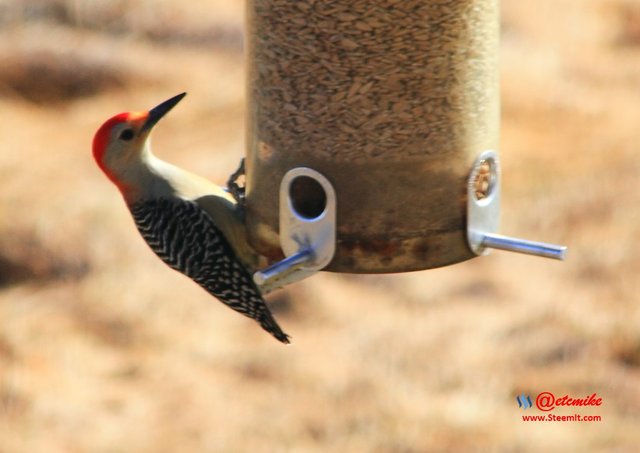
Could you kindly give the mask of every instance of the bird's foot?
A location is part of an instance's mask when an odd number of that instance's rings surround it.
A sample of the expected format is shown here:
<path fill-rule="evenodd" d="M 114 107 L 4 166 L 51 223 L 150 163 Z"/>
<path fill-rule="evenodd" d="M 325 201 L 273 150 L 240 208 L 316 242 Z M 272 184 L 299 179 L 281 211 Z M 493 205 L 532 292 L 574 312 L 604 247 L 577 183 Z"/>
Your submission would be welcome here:
<path fill-rule="evenodd" d="M 234 198 L 239 205 L 243 207 L 245 200 L 245 186 L 243 181 L 242 185 L 239 185 L 238 182 L 241 177 L 245 176 L 245 160 L 243 157 L 238 168 L 229 178 L 227 182 L 227 186 L 228 190 Z"/>

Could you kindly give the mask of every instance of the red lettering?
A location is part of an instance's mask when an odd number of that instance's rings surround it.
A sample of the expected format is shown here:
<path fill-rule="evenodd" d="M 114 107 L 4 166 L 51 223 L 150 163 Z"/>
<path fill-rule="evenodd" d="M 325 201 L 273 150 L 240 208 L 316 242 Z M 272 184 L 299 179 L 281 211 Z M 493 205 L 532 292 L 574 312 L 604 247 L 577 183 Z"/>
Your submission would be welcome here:
<path fill-rule="evenodd" d="M 602 398 L 596 398 L 597 394 L 595 393 L 590 396 L 588 401 L 588 405 L 596 406 L 600 406 L 602 403 Z"/>
<path fill-rule="evenodd" d="M 542 392 L 536 396 L 536 405 L 539 410 L 544 411 L 550 411 L 559 406 L 602 406 L 602 398 L 599 398 L 596 392 L 583 398 L 570 398 L 567 394 L 559 398 L 555 398 L 553 394 L 549 392 Z"/>
<path fill-rule="evenodd" d="M 596 398 L 597 394 L 595 393 L 582 399 L 578 398 L 571 398 L 567 395 L 564 396 L 555 400 L 555 406 L 600 406 L 602 403 L 602 398 Z"/>

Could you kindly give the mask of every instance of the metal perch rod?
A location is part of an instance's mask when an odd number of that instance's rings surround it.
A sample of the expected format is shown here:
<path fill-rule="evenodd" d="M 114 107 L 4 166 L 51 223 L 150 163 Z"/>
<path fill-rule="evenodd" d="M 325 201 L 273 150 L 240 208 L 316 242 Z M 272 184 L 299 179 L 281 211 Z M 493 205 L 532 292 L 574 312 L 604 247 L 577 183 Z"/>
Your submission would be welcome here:
<path fill-rule="evenodd" d="M 482 246 L 484 247 L 514 252 L 531 255 L 559 260 L 564 260 L 566 256 L 567 247 L 558 245 L 521 239 L 490 233 L 485 233 L 482 239 Z"/>

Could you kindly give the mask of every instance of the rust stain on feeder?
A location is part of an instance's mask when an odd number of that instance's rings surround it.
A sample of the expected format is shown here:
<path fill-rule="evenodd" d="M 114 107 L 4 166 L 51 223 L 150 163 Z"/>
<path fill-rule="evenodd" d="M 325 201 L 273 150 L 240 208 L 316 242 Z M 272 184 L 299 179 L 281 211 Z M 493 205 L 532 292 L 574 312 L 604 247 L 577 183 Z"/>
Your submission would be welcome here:
<path fill-rule="evenodd" d="M 499 121 L 497 65 L 499 9 L 497 0 L 416 0 L 412 1 L 364 0 L 323 2 L 280 0 L 247 0 L 248 113 L 247 118 L 247 226 L 253 243 L 267 258 L 281 256 L 278 234 L 278 195 L 280 180 L 289 169 L 304 166 L 317 170 L 330 180 L 337 194 L 337 247 L 334 259 L 326 270 L 345 272 L 398 272 L 431 268 L 459 262 L 475 256 L 466 244 L 466 183 L 474 158 L 485 149 L 497 149 Z"/>

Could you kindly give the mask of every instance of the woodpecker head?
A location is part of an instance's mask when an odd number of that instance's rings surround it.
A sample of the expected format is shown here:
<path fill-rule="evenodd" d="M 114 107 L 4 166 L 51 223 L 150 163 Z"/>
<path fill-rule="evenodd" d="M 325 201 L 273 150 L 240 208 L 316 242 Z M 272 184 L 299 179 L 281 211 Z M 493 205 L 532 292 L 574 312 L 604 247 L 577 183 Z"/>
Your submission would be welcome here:
<path fill-rule="evenodd" d="M 165 101 L 148 111 L 144 112 L 127 112 L 116 115 L 105 122 L 97 131 L 93 140 L 93 155 L 98 165 L 109 178 L 124 192 L 127 184 L 125 176 L 140 159 L 142 155 L 148 148 L 148 141 L 151 130 L 155 124 L 179 102 L 187 93 L 182 93 Z"/>

